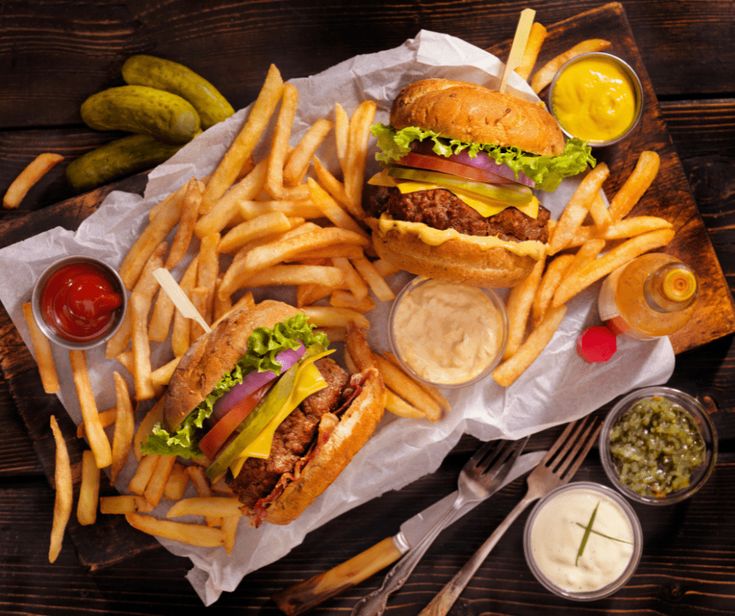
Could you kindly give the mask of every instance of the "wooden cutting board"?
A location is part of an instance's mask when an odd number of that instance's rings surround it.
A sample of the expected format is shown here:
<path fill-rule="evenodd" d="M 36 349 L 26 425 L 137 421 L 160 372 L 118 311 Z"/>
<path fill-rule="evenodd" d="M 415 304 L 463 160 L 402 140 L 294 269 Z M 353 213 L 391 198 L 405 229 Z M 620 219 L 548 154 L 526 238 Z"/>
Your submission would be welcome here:
<path fill-rule="evenodd" d="M 646 100 L 642 121 L 635 133 L 620 144 L 595 154 L 610 166 L 611 176 L 605 186 L 608 195 L 613 195 L 633 168 L 640 152 L 646 149 L 656 150 L 661 158 L 661 168 L 657 180 L 635 209 L 634 214 L 652 214 L 665 217 L 674 224 L 678 234 L 668 251 L 682 258 L 696 270 L 702 282 L 695 315 L 685 328 L 671 338 L 675 351 L 679 353 L 735 331 L 735 308 L 721 268 L 689 188 L 682 166 L 663 121 L 651 81 L 643 64 L 622 6 L 618 3 L 611 3 L 550 26 L 538 66 L 580 41 L 589 38 L 608 38 L 612 43 L 612 52 L 626 59 L 640 75 Z M 53 447 L 48 426 L 49 414 L 56 415 L 67 439 L 77 482 L 83 442 L 74 437 L 74 426 L 57 398 L 43 393 L 33 360 L 4 309 L 0 306 L 0 365 L 47 476 L 53 477 Z M 159 545 L 155 540 L 130 528 L 121 516 L 99 516 L 95 526 L 79 527 L 72 515 L 68 532 L 77 549 L 81 562 L 95 570 L 121 561 Z M 141 192 L 145 184 L 145 175 L 139 175 L 19 218 L 0 222 L 0 246 L 8 245 L 59 225 L 73 229 L 95 210 L 111 189 Z M 503 59 L 508 55 L 509 41 L 489 49 Z M 104 485 L 103 493 L 112 489 Z"/>

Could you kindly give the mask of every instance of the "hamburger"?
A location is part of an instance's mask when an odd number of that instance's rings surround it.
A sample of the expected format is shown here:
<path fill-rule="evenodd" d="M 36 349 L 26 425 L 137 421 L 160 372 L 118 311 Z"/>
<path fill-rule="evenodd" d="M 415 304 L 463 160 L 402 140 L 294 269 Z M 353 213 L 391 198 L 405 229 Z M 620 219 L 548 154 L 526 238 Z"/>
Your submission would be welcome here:
<path fill-rule="evenodd" d="M 540 204 L 533 190 L 554 191 L 564 177 L 576 175 L 595 163 L 589 146 L 578 139 L 565 140 L 557 123 L 543 105 L 469 83 L 440 79 L 427 79 L 410 84 L 401 91 L 391 107 L 390 125 L 376 124 L 372 130 L 380 150 L 376 157 L 386 168 L 367 182 L 374 187 L 367 209 L 377 255 L 413 273 L 481 286 L 498 287 L 512 286 L 527 276 L 535 262 L 546 253 L 549 211 Z"/>
<path fill-rule="evenodd" d="M 206 473 L 212 482 L 224 477 L 243 504 L 242 508 L 256 526 L 263 521 L 279 524 L 289 523 L 329 486 L 373 433 L 382 416 L 384 405 L 384 387 L 362 332 L 354 328 L 348 331 L 347 343 L 359 371 L 350 375 L 331 358 L 326 335 L 314 331 L 305 314 L 284 303 L 266 300 L 251 310 L 239 310 L 219 323 L 210 333 L 200 337 L 182 358 L 163 397 L 163 422 L 155 426 L 143 447 L 144 453 L 174 455 L 206 464 Z"/>

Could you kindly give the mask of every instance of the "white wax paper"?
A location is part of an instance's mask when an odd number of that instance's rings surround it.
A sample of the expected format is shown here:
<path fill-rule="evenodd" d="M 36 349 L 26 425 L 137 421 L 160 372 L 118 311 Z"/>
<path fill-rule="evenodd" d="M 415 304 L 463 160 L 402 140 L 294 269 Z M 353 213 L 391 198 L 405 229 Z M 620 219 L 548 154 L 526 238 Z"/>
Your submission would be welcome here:
<path fill-rule="evenodd" d="M 482 439 L 517 438 L 582 416 L 631 389 L 667 381 L 674 367 L 674 355 L 669 341 L 639 342 L 620 337 L 618 354 L 605 365 L 588 365 L 574 352 L 576 338 L 585 325 L 596 321 L 596 287 L 574 299 L 560 328 L 540 358 L 506 391 L 489 380 L 475 386 L 447 392 L 454 410 L 438 424 L 386 417 L 377 432 L 330 488 L 296 522 L 284 527 L 266 524 L 255 530 L 242 521 L 234 553 L 228 556 L 223 549 L 199 549 L 164 540 L 163 544 L 173 553 L 191 558 L 194 566 L 188 577 L 205 604 L 214 603 L 223 591 L 233 591 L 245 575 L 284 556 L 312 530 L 348 510 L 390 490 L 397 489 L 436 469 L 464 432 Z M 243 123 L 247 110 L 241 110 L 228 120 L 209 129 L 150 174 L 144 197 L 113 191 L 94 214 L 84 221 L 76 232 L 57 228 L 0 250 L 0 269 L 3 277 L 0 298 L 27 345 L 30 339 L 21 312 L 21 303 L 29 300 L 34 280 L 55 260 L 69 254 L 89 254 L 117 267 L 144 225 L 149 208 L 192 176 L 201 177 L 210 173 Z M 436 76 L 496 85 L 503 65 L 496 57 L 455 37 L 422 30 L 417 37 L 394 49 L 353 58 L 314 76 L 293 80 L 301 95 L 291 143 L 295 143 L 309 124 L 320 117 L 330 117 L 336 100 L 350 112 L 365 98 L 378 101 L 378 120 L 386 122 L 391 102 L 404 85 L 417 79 Z M 104 358 L 103 347 L 88 352 L 92 383 L 100 409 L 114 404 L 110 374 L 121 366 Z M 60 398 L 76 423 L 81 418 L 65 350 L 54 349 L 62 387 Z M 377 349 L 387 349 L 387 304 L 371 313 L 371 340 Z M 577 184 L 569 179 L 553 194 L 541 194 L 544 205 L 557 217 Z M 509 83 L 518 95 L 534 100 L 536 95 L 513 73 Z M 167 344 L 153 349 L 154 366 L 161 365 L 171 352 Z M 123 490 L 132 469 L 130 463 L 117 484 Z M 401 274 L 390 281 L 397 290 L 409 277 Z M 336 158 L 324 147 L 323 158 L 334 167 Z"/>

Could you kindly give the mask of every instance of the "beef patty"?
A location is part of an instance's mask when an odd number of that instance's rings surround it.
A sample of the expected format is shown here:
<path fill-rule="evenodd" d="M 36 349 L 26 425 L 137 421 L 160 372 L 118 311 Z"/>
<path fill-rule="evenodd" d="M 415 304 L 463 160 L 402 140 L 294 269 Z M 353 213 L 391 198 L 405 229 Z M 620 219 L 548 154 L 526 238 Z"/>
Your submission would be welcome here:
<path fill-rule="evenodd" d="M 336 409 L 341 405 L 342 393 L 348 382 L 350 375 L 331 359 L 325 358 L 314 362 L 327 383 L 327 387 L 310 396 L 281 423 L 274 435 L 270 456 L 266 460 L 250 458 L 245 462 L 237 478 L 229 480 L 232 488 L 243 503 L 252 508 L 258 500 L 268 495 L 273 490 L 282 474 L 293 470 L 296 463 L 308 450 L 316 434 L 321 415 Z"/>
<path fill-rule="evenodd" d="M 403 194 L 396 188 L 378 187 L 370 196 L 368 203 L 368 213 L 376 218 L 386 211 L 393 219 L 411 222 L 419 222 L 440 230 L 451 228 L 461 233 L 480 236 L 497 236 L 501 239 L 513 241 L 536 240 L 546 243 L 548 239 L 548 230 L 547 225 L 550 214 L 546 208 L 539 206 L 539 214 L 535 220 L 514 207 L 510 207 L 487 219 L 448 190 L 442 189 L 435 189 Z"/>

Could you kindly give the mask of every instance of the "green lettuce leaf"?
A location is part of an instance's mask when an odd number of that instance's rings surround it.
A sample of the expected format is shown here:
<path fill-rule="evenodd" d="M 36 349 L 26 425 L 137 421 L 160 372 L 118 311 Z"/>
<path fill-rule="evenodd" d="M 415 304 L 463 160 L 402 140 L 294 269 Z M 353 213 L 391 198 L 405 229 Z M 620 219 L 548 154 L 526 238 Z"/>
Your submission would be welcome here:
<path fill-rule="evenodd" d="M 310 347 L 314 345 L 326 349 L 330 343 L 323 332 L 315 333 L 305 314 L 299 313 L 286 321 L 276 324 L 273 329 L 262 327 L 253 331 L 248 340 L 248 351 L 229 373 L 225 374 L 205 398 L 184 420 L 175 432 L 169 432 L 160 424 L 156 424 L 147 440 L 142 445 L 142 453 L 151 454 L 176 455 L 185 458 L 192 458 L 200 455 L 198 443 L 205 420 L 211 416 L 216 401 L 241 382 L 248 373 L 255 371 L 272 371 L 279 375 L 282 367 L 275 357 L 282 351 L 289 349 L 296 349 L 300 346 Z"/>
<path fill-rule="evenodd" d="M 562 154 L 555 156 L 542 156 L 525 152 L 518 148 L 476 143 L 444 138 L 438 133 L 413 126 L 396 131 L 392 127 L 381 124 L 374 124 L 371 129 L 380 150 L 376 155 L 377 160 L 386 164 L 392 164 L 410 152 L 412 142 L 429 139 L 432 143 L 432 149 L 435 154 L 446 157 L 465 151 L 473 158 L 482 152 L 499 164 L 504 164 L 514 171 L 517 178 L 519 173 L 523 173 L 533 181 L 537 190 L 554 191 L 563 179 L 583 172 L 589 166 L 594 167 L 596 163 L 589 145 L 577 138 L 567 140 Z"/>

